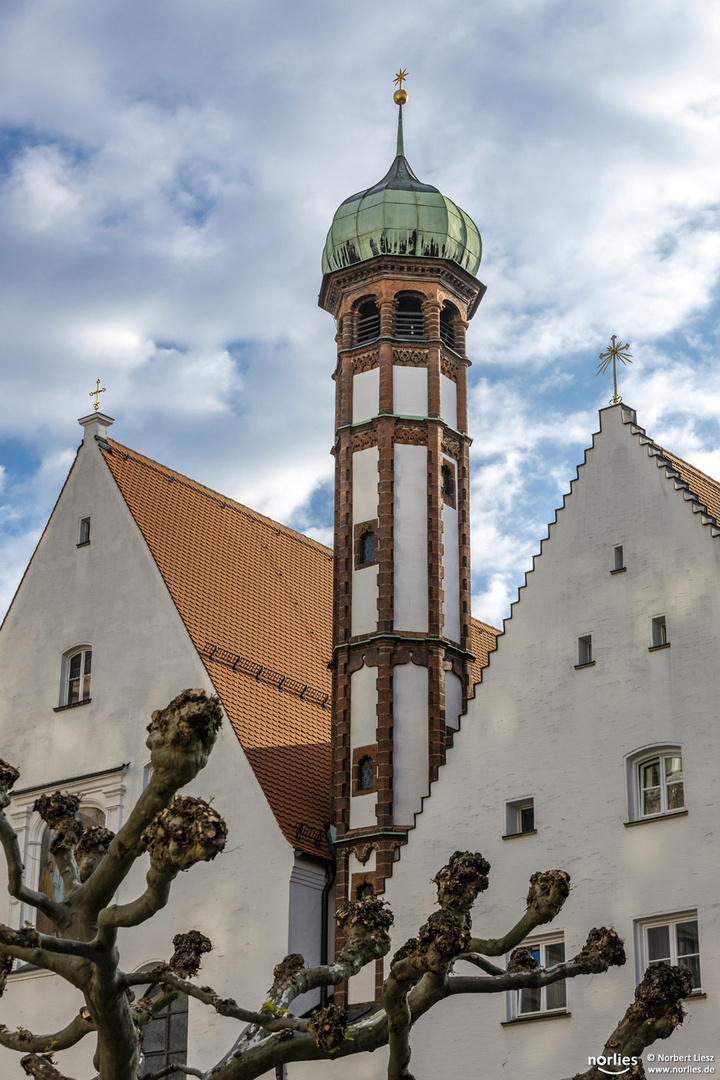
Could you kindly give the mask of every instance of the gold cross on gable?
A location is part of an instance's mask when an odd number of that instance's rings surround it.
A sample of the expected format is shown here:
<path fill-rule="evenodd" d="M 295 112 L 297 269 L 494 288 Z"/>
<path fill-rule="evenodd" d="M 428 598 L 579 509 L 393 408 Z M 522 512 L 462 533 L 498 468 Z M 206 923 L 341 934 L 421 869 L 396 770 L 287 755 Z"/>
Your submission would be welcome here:
<path fill-rule="evenodd" d="M 99 393 L 106 392 L 106 388 L 100 388 L 100 381 L 98 378 L 96 385 L 96 389 L 88 395 L 95 398 L 94 411 L 99 411 Z"/>
<path fill-rule="evenodd" d="M 626 351 L 629 347 L 629 343 L 621 343 L 617 341 L 616 335 L 612 335 L 610 347 L 598 356 L 602 362 L 598 368 L 597 374 L 604 372 L 612 361 L 613 369 L 613 378 L 614 392 L 613 396 L 610 400 L 610 404 L 616 404 L 622 401 L 617 389 L 617 360 L 619 360 L 624 364 L 632 364 L 631 355 Z"/>
<path fill-rule="evenodd" d="M 401 90 L 403 82 L 407 79 L 408 73 L 407 69 L 402 69 L 401 67 L 394 80 L 394 82 Z"/>

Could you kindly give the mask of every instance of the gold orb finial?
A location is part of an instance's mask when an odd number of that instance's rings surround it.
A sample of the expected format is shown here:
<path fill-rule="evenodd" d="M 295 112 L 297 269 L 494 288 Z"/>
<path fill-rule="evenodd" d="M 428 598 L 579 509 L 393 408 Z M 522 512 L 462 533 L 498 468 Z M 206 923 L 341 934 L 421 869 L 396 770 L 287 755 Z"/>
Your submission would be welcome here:
<path fill-rule="evenodd" d="M 398 87 L 393 96 L 394 104 L 401 105 L 406 103 L 408 99 L 408 94 L 402 85 L 408 75 L 407 69 L 402 69 L 402 67 L 395 77 L 394 82 Z"/>

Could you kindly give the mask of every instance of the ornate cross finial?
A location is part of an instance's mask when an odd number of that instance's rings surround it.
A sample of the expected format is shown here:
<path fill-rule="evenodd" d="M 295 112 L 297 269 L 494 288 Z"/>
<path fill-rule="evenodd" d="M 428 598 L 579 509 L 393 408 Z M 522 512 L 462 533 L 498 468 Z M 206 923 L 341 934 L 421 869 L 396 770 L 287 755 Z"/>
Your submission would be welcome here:
<path fill-rule="evenodd" d="M 613 380 L 614 392 L 613 396 L 610 400 L 610 404 L 616 404 L 622 401 L 617 389 L 617 362 L 618 358 L 623 364 L 631 364 L 631 354 L 626 351 L 629 347 L 629 343 L 621 343 L 617 341 L 616 335 L 612 335 L 610 347 L 604 352 L 599 354 L 599 358 L 602 362 L 599 366 L 597 373 L 598 375 L 606 370 L 612 361 L 613 368 Z"/>
<path fill-rule="evenodd" d="M 98 378 L 96 385 L 96 389 L 89 394 L 90 397 L 95 397 L 94 411 L 99 411 L 99 393 L 106 392 L 106 388 L 100 388 L 100 381 Z"/>
<path fill-rule="evenodd" d="M 394 82 L 398 87 L 394 94 L 393 99 L 396 104 L 401 105 L 406 103 L 408 96 L 407 92 L 403 87 L 403 82 L 407 79 L 408 73 L 407 69 L 402 69 L 402 67 L 395 77 Z"/>

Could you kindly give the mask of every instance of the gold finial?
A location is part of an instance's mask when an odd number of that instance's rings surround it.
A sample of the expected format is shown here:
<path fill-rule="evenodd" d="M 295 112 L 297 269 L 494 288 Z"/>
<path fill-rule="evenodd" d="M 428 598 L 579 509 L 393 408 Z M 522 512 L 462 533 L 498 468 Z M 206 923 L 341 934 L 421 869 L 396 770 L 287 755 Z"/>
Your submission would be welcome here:
<path fill-rule="evenodd" d="M 623 399 L 618 395 L 617 386 L 617 362 L 618 358 L 623 364 L 631 364 L 631 354 L 626 351 L 629 347 L 629 343 L 621 343 L 617 341 L 616 335 L 612 335 L 610 347 L 604 352 L 599 354 L 599 358 L 602 362 L 599 367 L 597 373 L 598 375 L 606 370 L 612 361 L 613 368 L 613 379 L 614 393 L 609 403 L 614 404 L 620 403 Z"/>
<path fill-rule="evenodd" d="M 407 69 L 402 69 L 402 67 L 395 77 L 394 82 L 398 87 L 393 96 L 394 102 L 398 105 L 402 105 L 406 103 L 408 99 L 407 91 L 402 86 L 408 75 Z"/>
<path fill-rule="evenodd" d="M 99 393 L 106 392 L 106 388 L 100 388 L 100 381 L 98 378 L 96 385 L 96 389 L 89 394 L 90 397 L 95 397 L 94 411 L 99 411 Z"/>

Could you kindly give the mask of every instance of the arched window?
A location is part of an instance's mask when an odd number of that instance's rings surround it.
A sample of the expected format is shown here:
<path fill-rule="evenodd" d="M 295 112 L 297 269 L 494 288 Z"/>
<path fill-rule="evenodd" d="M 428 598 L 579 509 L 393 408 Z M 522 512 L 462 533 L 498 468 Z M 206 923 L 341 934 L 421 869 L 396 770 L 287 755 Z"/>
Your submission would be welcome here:
<path fill-rule="evenodd" d="M 171 1064 L 187 1064 L 188 1002 L 186 995 L 181 994 L 157 1014 L 145 1027 L 143 1033 L 143 1053 L 140 1076 L 154 1073 Z M 168 1080 L 185 1080 L 185 1074 L 178 1071 L 174 1071 L 168 1074 Z M 159 988 L 155 987 L 146 992 L 146 996 L 152 999 L 158 994 Z M 149 970 L 156 965 L 149 965 L 144 970 Z"/>
<path fill-rule="evenodd" d="M 92 663 L 92 650 L 90 646 L 83 646 L 65 655 L 63 663 L 63 688 L 61 705 L 66 706 L 78 705 L 90 700 L 91 671 Z"/>
<path fill-rule="evenodd" d="M 629 816 L 631 821 L 640 821 L 685 811 L 685 788 L 681 747 L 663 745 L 638 752 L 627 759 L 629 802 Z"/>
<path fill-rule="evenodd" d="M 357 764 L 357 786 L 358 790 L 363 791 L 372 790 L 374 786 L 374 764 L 373 759 L 368 755 L 361 757 Z"/>
<path fill-rule="evenodd" d="M 38 884 L 38 891 L 59 902 L 64 898 L 64 883 L 50 851 L 51 830 L 46 827 L 42 836 L 40 851 L 40 864 Z M 93 826 L 104 826 L 106 819 L 105 813 L 99 808 L 87 806 L 80 809 L 75 817 L 82 822 L 84 829 Z M 57 932 L 53 923 L 41 912 L 37 913 L 37 929 L 42 933 L 55 936 Z"/>
<path fill-rule="evenodd" d="M 440 314 L 440 337 L 444 344 L 454 349 L 456 345 L 455 320 L 458 314 L 457 309 L 449 303 L 445 303 Z"/>
<path fill-rule="evenodd" d="M 361 559 L 364 564 L 373 562 L 375 558 L 375 533 L 369 530 L 361 534 L 360 542 L 361 550 Z"/>
<path fill-rule="evenodd" d="M 357 334 L 357 344 L 363 344 L 376 339 L 380 333 L 380 312 L 375 300 L 368 300 L 359 307 L 358 311 Z"/>
<path fill-rule="evenodd" d="M 356 890 L 356 900 L 361 901 L 374 898 L 374 891 L 372 883 L 366 881 L 359 885 Z"/>
<path fill-rule="evenodd" d="M 425 338 L 425 321 L 422 303 L 417 297 L 401 295 L 396 300 L 395 323 L 395 336 L 402 338 Z"/>

